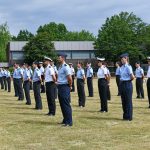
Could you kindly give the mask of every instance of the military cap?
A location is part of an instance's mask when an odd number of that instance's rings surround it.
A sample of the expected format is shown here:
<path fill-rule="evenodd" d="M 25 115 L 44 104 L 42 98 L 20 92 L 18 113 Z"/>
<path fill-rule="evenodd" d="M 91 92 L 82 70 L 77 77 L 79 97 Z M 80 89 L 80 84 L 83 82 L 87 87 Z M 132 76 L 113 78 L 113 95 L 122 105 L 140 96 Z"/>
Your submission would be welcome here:
<path fill-rule="evenodd" d="M 150 57 L 147 57 L 147 60 L 150 61 Z"/>
<path fill-rule="evenodd" d="M 39 61 L 38 64 L 43 64 L 43 62 Z"/>
<path fill-rule="evenodd" d="M 125 54 L 121 54 L 120 57 L 121 58 L 125 57 L 129 57 L 129 54 L 127 53 L 123 53 Z"/>
<path fill-rule="evenodd" d="M 60 52 L 56 55 L 58 56 L 67 57 L 67 54 L 63 52 Z"/>
<path fill-rule="evenodd" d="M 74 65 L 71 63 L 69 63 L 69 65 Z"/>
<path fill-rule="evenodd" d="M 35 61 L 32 63 L 38 65 L 40 63 L 37 61 Z"/>
<path fill-rule="evenodd" d="M 100 61 L 104 61 L 105 59 L 106 58 L 101 58 L 97 57 L 97 60 Z"/>
<path fill-rule="evenodd" d="M 52 59 L 46 56 L 44 56 L 44 60 L 52 61 Z"/>

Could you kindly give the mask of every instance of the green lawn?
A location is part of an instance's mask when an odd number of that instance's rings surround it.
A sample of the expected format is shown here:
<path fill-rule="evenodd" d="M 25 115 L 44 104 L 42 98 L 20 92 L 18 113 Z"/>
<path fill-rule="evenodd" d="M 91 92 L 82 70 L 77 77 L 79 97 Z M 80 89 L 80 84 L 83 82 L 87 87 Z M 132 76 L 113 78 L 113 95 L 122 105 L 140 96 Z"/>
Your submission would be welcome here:
<path fill-rule="evenodd" d="M 61 127 L 61 125 L 56 124 L 62 120 L 62 116 L 59 104 L 57 100 L 57 110 L 56 117 L 49 117 L 44 115 L 47 113 L 47 107 L 46 98 L 45 94 L 42 94 L 42 97 L 44 108 L 42 111 L 38 111 L 34 110 L 34 103 L 33 92 L 31 92 L 32 98 L 32 106 L 25 106 L 25 101 L 21 102 L 16 101 L 18 100 L 14 96 L 14 92 L 10 93 L 4 92 L 0 89 L 0 150 L 81 150 L 137 150 L 139 149 L 146 150 L 150 149 L 150 109 L 148 109 L 148 105 L 146 87 L 144 82 L 145 94 L 145 100 L 139 100 L 135 99 L 136 96 L 134 87 L 133 101 L 134 105 L 134 116 L 132 122 L 127 122 L 122 120 L 122 110 L 120 98 L 116 96 L 117 92 L 116 84 L 114 79 L 111 80 L 111 89 L 112 99 L 109 103 L 109 113 L 102 113 L 98 112 L 100 105 L 97 86 L 97 79 L 94 79 L 94 98 L 88 98 L 87 96 L 86 107 L 84 108 L 78 108 L 78 102 L 77 93 L 72 93 L 72 97 L 73 119 L 74 123 L 73 127 L 69 128 Z M 85 85 L 86 89 L 86 94 L 88 97 L 87 90 L 87 85 Z"/>

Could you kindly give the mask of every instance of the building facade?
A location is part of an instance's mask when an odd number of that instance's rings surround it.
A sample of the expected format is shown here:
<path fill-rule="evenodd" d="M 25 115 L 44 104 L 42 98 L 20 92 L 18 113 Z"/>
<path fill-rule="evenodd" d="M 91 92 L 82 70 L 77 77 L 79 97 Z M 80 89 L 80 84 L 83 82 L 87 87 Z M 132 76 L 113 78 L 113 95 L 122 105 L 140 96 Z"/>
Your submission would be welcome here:
<path fill-rule="evenodd" d="M 56 52 L 64 52 L 68 55 L 67 58 L 67 62 L 77 63 L 79 61 L 88 62 L 86 61 L 91 61 L 95 58 L 94 51 L 95 53 L 94 46 L 94 41 L 54 41 L 54 45 Z M 22 63 L 24 60 L 24 52 L 23 47 L 26 45 L 27 41 L 12 41 L 8 43 L 9 59 L 9 63 L 12 64 L 16 62 Z"/>

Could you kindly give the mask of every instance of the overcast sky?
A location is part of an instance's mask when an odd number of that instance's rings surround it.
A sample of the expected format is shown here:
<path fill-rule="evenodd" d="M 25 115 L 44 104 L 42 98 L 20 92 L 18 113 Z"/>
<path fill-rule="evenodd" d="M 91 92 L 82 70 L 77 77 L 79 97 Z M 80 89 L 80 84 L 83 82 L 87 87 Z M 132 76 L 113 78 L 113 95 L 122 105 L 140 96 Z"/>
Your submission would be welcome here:
<path fill-rule="evenodd" d="M 142 18 L 145 23 L 150 23 L 150 0 L 0 0 L 0 24 L 7 21 L 11 34 L 16 35 L 20 29 L 27 29 L 34 34 L 39 26 L 51 22 L 64 23 L 69 30 L 74 31 L 79 31 L 83 29 L 88 30 L 96 35 L 97 35 L 98 30 L 105 21 L 106 18 L 124 11 L 132 12 L 138 16 L 138 17 Z"/>

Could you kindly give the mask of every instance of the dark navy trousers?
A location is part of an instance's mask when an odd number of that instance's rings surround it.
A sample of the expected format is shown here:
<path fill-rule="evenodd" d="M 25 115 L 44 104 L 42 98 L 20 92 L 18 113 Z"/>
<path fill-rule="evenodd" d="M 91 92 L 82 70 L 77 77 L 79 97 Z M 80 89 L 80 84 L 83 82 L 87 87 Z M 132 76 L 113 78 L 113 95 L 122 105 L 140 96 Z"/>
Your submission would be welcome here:
<path fill-rule="evenodd" d="M 93 78 L 92 77 L 88 77 L 87 79 L 87 83 L 89 95 L 91 97 L 93 97 Z"/>
<path fill-rule="evenodd" d="M 116 82 L 118 89 L 118 97 L 120 94 L 120 75 L 116 75 Z"/>
<path fill-rule="evenodd" d="M 150 107 L 150 78 L 148 78 L 147 83 L 147 91 L 148 95 L 149 105 Z"/>
<path fill-rule="evenodd" d="M 58 96 L 61 109 L 63 116 L 63 123 L 66 124 L 72 125 L 72 109 L 70 103 L 70 89 L 69 85 L 65 84 L 63 85 L 58 85 Z"/>
<path fill-rule="evenodd" d="M 24 81 L 23 87 L 24 89 L 26 99 L 27 103 L 27 104 L 31 104 L 30 91 L 30 81 Z"/>
<path fill-rule="evenodd" d="M 137 78 L 136 81 L 136 87 L 137 97 L 142 98 L 144 98 L 144 94 L 143 83 L 143 79 L 141 78 Z"/>
<path fill-rule="evenodd" d="M 123 115 L 123 119 L 128 120 L 132 120 L 133 110 L 132 100 L 133 86 L 131 81 L 122 81 L 120 82 L 121 96 L 122 101 Z"/>

